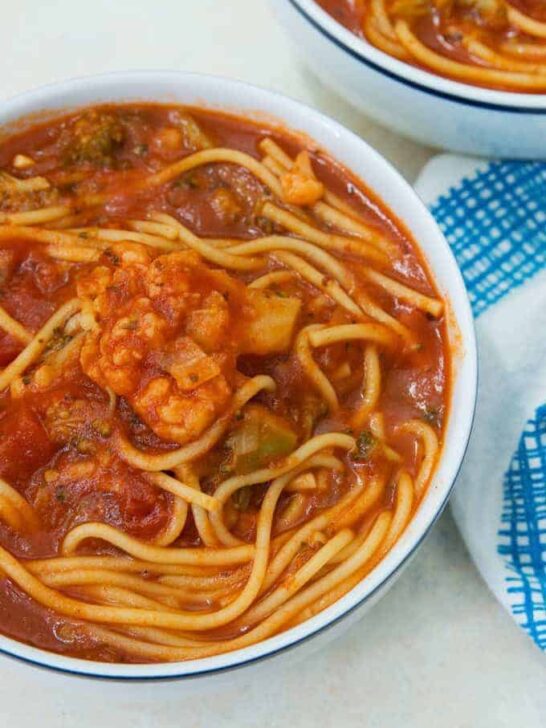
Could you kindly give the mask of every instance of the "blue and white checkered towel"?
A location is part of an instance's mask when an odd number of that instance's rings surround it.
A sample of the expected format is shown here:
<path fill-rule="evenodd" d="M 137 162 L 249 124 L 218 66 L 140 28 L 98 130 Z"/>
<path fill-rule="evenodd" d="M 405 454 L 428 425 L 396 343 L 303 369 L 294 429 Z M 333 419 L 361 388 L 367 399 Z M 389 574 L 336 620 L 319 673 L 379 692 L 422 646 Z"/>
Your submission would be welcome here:
<path fill-rule="evenodd" d="M 415 188 L 430 207 L 450 243 L 465 278 L 476 321 L 479 351 L 480 375 L 477 415 L 472 438 L 452 502 L 454 516 L 476 565 L 494 594 L 541 649 L 546 651 L 546 163 L 486 162 L 442 154 L 431 161 L 422 172 Z"/>

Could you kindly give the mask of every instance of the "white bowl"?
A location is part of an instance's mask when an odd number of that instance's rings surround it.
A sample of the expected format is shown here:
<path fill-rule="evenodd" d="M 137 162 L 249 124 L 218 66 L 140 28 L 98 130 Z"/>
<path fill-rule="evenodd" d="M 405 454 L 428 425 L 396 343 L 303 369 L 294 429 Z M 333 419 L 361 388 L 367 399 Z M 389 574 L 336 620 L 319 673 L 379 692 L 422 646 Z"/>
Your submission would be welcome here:
<path fill-rule="evenodd" d="M 375 120 L 401 134 L 427 145 L 482 156 L 528 159 L 546 159 L 546 94 L 515 93 L 482 88 L 450 80 L 405 63 L 382 52 L 338 23 L 313 0 L 271 0 L 271 4 L 307 66 L 325 83 Z"/>
<path fill-rule="evenodd" d="M 74 674 L 115 679 L 147 679 L 192 678 L 221 673 L 229 669 L 251 666 L 265 658 L 282 657 L 291 649 L 304 643 L 325 641 L 347 626 L 382 595 L 420 544 L 445 505 L 458 472 L 469 437 L 476 399 L 477 360 L 472 316 L 462 277 L 449 247 L 434 220 L 413 190 L 393 168 L 361 139 L 338 124 L 310 108 L 277 94 L 235 81 L 193 74 L 154 71 L 102 75 L 70 81 L 32 91 L 3 103 L 0 112 L 0 126 L 11 125 L 28 115 L 45 112 L 47 116 L 84 105 L 104 102 L 153 101 L 200 105 L 268 120 L 305 133 L 363 180 L 405 224 L 414 236 L 427 260 L 435 280 L 448 302 L 449 335 L 455 349 L 454 385 L 450 394 L 450 411 L 442 457 L 426 497 L 400 540 L 381 563 L 353 590 L 330 607 L 306 622 L 256 645 L 226 654 L 189 662 L 143 665 L 110 664 L 83 660 L 55 654 L 0 636 L 0 652 L 39 665 Z"/>

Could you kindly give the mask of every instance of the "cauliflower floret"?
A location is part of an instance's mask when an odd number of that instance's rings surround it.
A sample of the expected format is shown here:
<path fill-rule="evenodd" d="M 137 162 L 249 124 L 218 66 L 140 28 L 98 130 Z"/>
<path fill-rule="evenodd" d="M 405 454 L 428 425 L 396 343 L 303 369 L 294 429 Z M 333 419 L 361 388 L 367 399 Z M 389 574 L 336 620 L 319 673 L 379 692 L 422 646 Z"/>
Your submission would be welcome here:
<path fill-rule="evenodd" d="M 182 251 L 158 256 L 152 260 L 149 252 L 141 247 L 124 245 L 119 250 L 113 245 L 110 257 L 115 254 L 116 260 L 108 259 L 80 284 L 79 295 L 90 298 L 87 303 L 93 310 L 93 326 L 87 327 L 80 358 L 83 371 L 99 385 L 123 397 L 145 423 L 159 437 L 183 444 L 196 438 L 229 408 L 235 382 L 237 356 L 244 353 L 260 355 L 283 352 L 289 348 L 300 307 L 299 299 L 271 297 L 267 292 L 247 290 L 244 284 L 224 271 L 211 268 L 194 251 Z"/>
<path fill-rule="evenodd" d="M 152 255 L 149 249 L 143 245 L 127 241 L 114 244 L 104 250 L 102 261 L 105 261 L 77 279 L 77 293 L 80 298 L 97 302 L 95 307 L 98 312 L 108 312 L 109 304 L 114 302 L 115 310 L 119 305 L 120 295 L 127 299 L 137 294 L 142 288 L 142 281 L 152 261 Z"/>
<path fill-rule="evenodd" d="M 229 403 L 232 391 L 222 371 L 225 358 L 221 355 L 208 356 L 190 337 L 180 337 L 160 351 L 152 354 L 149 361 L 152 366 L 158 368 L 162 374 L 151 379 L 133 395 L 130 401 L 136 412 L 152 429 L 159 436 L 182 444 L 197 438 L 225 409 Z"/>
<path fill-rule="evenodd" d="M 298 155 L 291 169 L 284 173 L 281 177 L 281 185 L 285 201 L 291 204 L 298 205 L 311 205 L 321 199 L 324 193 L 324 185 L 316 179 L 311 164 L 308 152 L 303 150 Z"/>
<path fill-rule="evenodd" d="M 86 299 L 94 299 L 104 292 L 111 284 L 113 273 L 111 269 L 105 266 L 96 266 L 88 274 L 78 277 L 76 289 L 79 298 Z"/>
<path fill-rule="evenodd" d="M 181 391 L 174 380 L 168 377 L 158 377 L 151 380 L 132 400 L 132 405 L 141 418 L 161 437 L 182 444 L 197 439 L 204 430 L 211 425 L 226 407 L 231 397 L 231 389 L 223 376 L 219 375 L 186 393 Z"/>
<path fill-rule="evenodd" d="M 155 259 L 147 271 L 144 281 L 147 295 L 158 305 L 164 314 L 174 323 L 178 323 L 184 315 L 187 309 L 199 302 L 199 294 L 192 290 L 191 276 L 193 271 L 200 263 L 200 257 L 192 251 L 180 251 L 182 252 L 161 256 Z"/>
<path fill-rule="evenodd" d="M 145 423 L 160 437 L 182 443 L 198 437 L 227 407 L 232 394 L 231 379 L 235 358 L 225 353 L 226 348 L 235 350 L 237 343 L 227 300 L 232 291 L 234 300 L 244 295 L 244 286 L 222 271 L 211 270 L 193 250 L 159 256 L 152 262 L 140 247 L 117 250 L 112 246 L 113 270 L 107 265 L 98 267 L 80 286 L 79 295 L 92 297 L 97 324 L 86 336 L 80 359 L 84 372 L 101 386 L 110 388 L 118 395 L 123 396 Z"/>
<path fill-rule="evenodd" d="M 82 366 L 88 375 L 100 384 L 111 387 L 118 395 L 131 395 L 138 386 L 142 375 L 139 365 L 150 351 L 161 348 L 165 341 L 168 327 L 167 322 L 153 308 L 149 299 L 141 297 L 130 304 L 119 316 L 108 321 L 107 326 L 89 335 L 82 348 L 81 359 Z"/>

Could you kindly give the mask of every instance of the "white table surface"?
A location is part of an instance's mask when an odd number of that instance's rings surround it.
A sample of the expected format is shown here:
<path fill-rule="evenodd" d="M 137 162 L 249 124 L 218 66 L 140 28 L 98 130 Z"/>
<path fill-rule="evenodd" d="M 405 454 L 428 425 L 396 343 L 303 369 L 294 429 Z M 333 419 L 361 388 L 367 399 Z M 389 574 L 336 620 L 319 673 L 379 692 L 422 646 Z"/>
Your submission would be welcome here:
<path fill-rule="evenodd" d="M 225 685 L 189 689 L 179 684 L 135 685 L 96 683 L 62 677 L 0 657 L 0 725 L 22 728 L 172 727 L 195 728 L 345 727 L 386 728 L 543 728 L 546 724 L 545 660 L 489 594 L 471 563 L 450 516 L 446 512 L 405 573 L 383 600 L 341 639 L 309 659 L 261 673 L 228 678 Z M 355 130 L 395 164 L 411 182 L 432 152 L 374 125 L 324 89 L 298 62 L 263 0 L 0 0 L 0 96 L 6 97 L 29 88 L 68 77 L 104 71 L 151 68 L 192 70 L 232 76 L 276 89 L 315 106 Z"/>

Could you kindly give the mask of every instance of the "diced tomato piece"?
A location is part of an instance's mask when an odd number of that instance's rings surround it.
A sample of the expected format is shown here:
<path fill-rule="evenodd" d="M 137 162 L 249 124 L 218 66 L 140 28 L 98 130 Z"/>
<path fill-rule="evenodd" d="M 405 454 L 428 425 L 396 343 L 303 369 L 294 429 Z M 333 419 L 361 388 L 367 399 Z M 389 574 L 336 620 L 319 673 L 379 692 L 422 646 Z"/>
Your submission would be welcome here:
<path fill-rule="evenodd" d="M 16 478 L 21 480 L 26 479 L 37 469 L 47 463 L 55 451 L 55 446 L 50 441 L 44 428 L 36 414 L 26 405 L 12 403 L 9 410 L 5 411 L 0 419 L 0 475 L 9 481 Z"/>
<path fill-rule="evenodd" d="M 9 334 L 4 333 L 0 333 L 0 367 L 4 367 L 12 361 L 22 349 L 22 344 Z"/>

